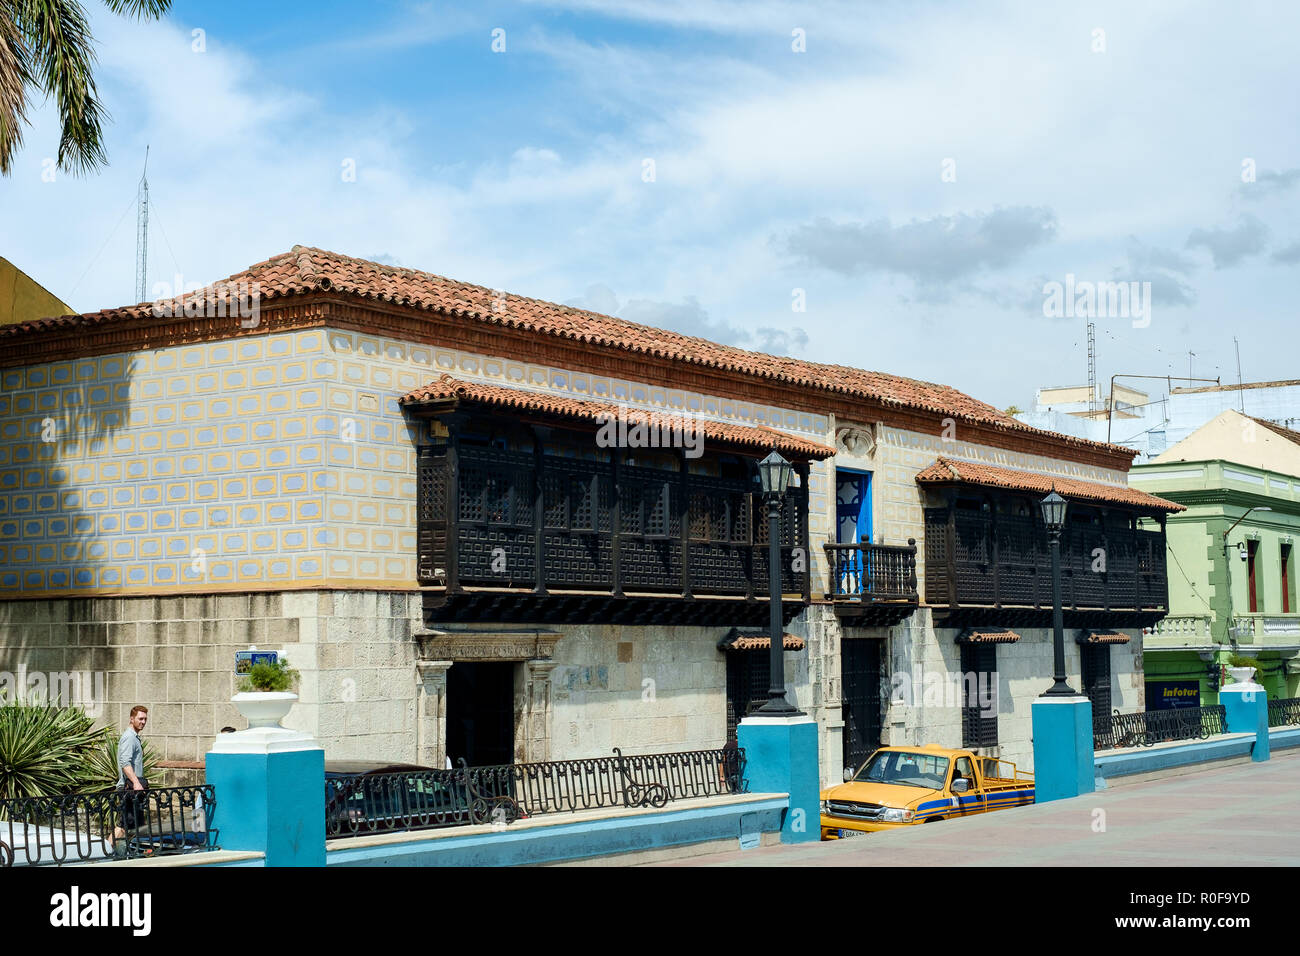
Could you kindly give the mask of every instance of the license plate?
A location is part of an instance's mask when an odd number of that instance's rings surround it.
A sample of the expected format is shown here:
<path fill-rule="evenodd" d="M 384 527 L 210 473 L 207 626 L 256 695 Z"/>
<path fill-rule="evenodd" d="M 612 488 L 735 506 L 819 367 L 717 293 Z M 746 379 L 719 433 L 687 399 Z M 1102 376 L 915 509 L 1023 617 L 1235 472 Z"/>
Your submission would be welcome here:
<path fill-rule="evenodd" d="M 841 839 L 862 835 L 863 831 L 842 828 L 838 830 L 838 837 Z"/>

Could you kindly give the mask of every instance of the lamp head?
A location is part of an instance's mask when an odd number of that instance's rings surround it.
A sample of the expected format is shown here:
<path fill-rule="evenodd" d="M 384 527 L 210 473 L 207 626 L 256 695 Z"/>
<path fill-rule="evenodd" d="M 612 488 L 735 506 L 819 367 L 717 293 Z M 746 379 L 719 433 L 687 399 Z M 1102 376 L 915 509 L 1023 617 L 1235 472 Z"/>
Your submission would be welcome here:
<path fill-rule="evenodd" d="M 758 467 L 761 486 L 764 494 L 769 495 L 784 496 L 789 486 L 793 465 L 774 450 L 759 463 Z"/>
<path fill-rule="evenodd" d="M 1063 528 L 1067 501 L 1053 490 L 1049 495 L 1040 502 L 1045 525 L 1050 532 L 1058 532 Z"/>

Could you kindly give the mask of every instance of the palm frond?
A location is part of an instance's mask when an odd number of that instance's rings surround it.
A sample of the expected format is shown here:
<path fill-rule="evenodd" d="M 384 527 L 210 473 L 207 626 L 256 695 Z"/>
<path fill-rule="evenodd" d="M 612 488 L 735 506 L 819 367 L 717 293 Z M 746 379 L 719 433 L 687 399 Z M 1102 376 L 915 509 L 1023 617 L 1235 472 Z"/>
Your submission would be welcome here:
<path fill-rule="evenodd" d="M 171 4 L 171 0 L 105 0 L 105 4 L 111 11 L 120 15 L 141 18 L 159 18 L 169 11 Z"/>
<path fill-rule="evenodd" d="M 0 1 L 0 176 L 10 173 L 12 161 L 22 143 L 23 127 L 27 123 L 25 89 L 36 82 L 31 69 L 29 53 L 23 39 L 22 31 L 10 5 Z"/>
<path fill-rule="evenodd" d="M 98 99 L 94 76 L 95 52 L 86 13 L 80 0 L 0 0 L 0 176 L 9 174 L 27 122 L 27 92 L 33 88 L 55 98 L 60 118 L 61 136 L 58 153 L 58 167 L 75 174 L 88 172 L 108 162 L 103 143 L 103 125 L 109 117 Z M 104 0 L 109 10 L 123 16 L 158 19 L 170 10 L 172 0 Z"/>
<path fill-rule="evenodd" d="M 44 89 L 55 97 L 59 112 L 62 132 L 58 154 L 59 167 L 75 173 L 89 172 L 108 161 L 103 146 L 102 122 L 107 116 L 98 101 L 93 74 L 95 58 L 89 26 L 83 8 L 74 0 L 18 0 L 19 21 L 24 31 L 37 74 Z"/>

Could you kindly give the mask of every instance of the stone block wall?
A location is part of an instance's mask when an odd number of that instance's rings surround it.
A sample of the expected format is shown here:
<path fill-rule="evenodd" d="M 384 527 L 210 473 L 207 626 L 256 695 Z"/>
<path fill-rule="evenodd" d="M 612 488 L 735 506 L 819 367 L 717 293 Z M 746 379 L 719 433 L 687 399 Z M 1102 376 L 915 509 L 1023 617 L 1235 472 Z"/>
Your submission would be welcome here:
<path fill-rule="evenodd" d="M 35 600 L 0 602 L 0 673 L 86 671 L 88 688 L 102 687 L 98 700 L 88 701 L 103 722 L 122 731 L 131 706 L 142 702 L 151 712 L 146 735 L 165 762 L 200 762 L 223 726 L 246 726 L 230 699 L 235 692 L 234 652 L 250 648 L 281 651 L 300 674 L 299 700 L 283 724 L 312 733 L 325 745 L 327 759 L 427 762 L 431 741 L 422 741 L 417 709 L 435 705 L 420 697 L 419 644 L 411 636 L 422 627 L 420 594 L 365 591 L 302 591 L 232 595 Z M 552 667 L 540 669 L 542 685 L 549 680 L 550 708 L 534 708 L 529 713 L 550 715 L 547 727 L 520 727 L 518 733 L 549 738 L 549 759 L 607 756 L 616 745 L 629 754 L 719 748 L 725 741 L 726 661 L 716 644 L 726 631 L 716 627 L 639 627 L 602 625 L 561 627 Z M 801 708 L 817 714 L 820 692 L 810 683 L 808 651 L 786 654 L 786 681 Z M 808 625 L 797 623 L 790 630 L 807 635 Z M 538 692 L 520 679 L 522 693 Z M 425 722 L 425 736 L 439 726 Z"/>
<path fill-rule="evenodd" d="M 89 687 L 102 688 L 102 699 L 82 701 L 101 722 L 122 731 L 133 704 L 145 704 L 151 717 L 145 734 L 164 761 L 199 762 L 223 726 L 246 726 L 230 699 L 235 692 L 234 653 L 251 647 L 282 651 L 301 675 L 299 702 L 284 723 L 314 733 L 326 744 L 328 757 L 411 760 L 414 755 L 414 648 L 410 639 L 412 620 L 419 621 L 418 595 L 365 592 L 293 592 L 147 598 L 107 598 L 13 601 L 0 604 L 0 671 L 16 674 L 84 672 L 90 675 Z"/>
<path fill-rule="evenodd" d="M 715 644 L 726 632 L 716 627 L 640 627 L 604 625 L 561 629 L 567 634 L 556 646 L 551 682 L 553 703 L 551 760 L 609 755 L 614 746 L 629 754 L 722 748 L 726 738 L 726 660 Z M 791 696 L 804 710 L 812 692 L 808 676 L 808 651 L 786 653 L 786 680 Z"/>
<path fill-rule="evenodd" d="M 304 641 L 314 645 L 314 653 L 303 654 L 304 662 L 311 661 L 310 671 L 293 663 L 302 673 L 300 701 L 283 724 L 312 733 L 325 746 L 327 759 L 415 762 L 417 755 L 417 687 L 415 663 L 419 650 L 411 635 L 419 628 L 421 619 L 420 596 L 416 593 L 361 591 L 329 591 L 284 594 L 284 614 L 298 621 Z"/>
<path fill-rule="evenodd" d="M 955 639 L 958 629 L 933 627 L 930 609 L 922 608 L 892 631 L 890 639 L 890 698 L 886 705 L 884 738 L 889 745 L 920 745 L 931 743 L 953 748 L 962 748 L 961 707 L 965 685 L 961 681 L 961 650 Z M 1018 643 L 996 646 L 996 706 L 998 714 L 998 745 L 977 752 L 1015 762 L 1022 771 L 1033 772 L 1031 702 L 1053 684 L 1053 641 L 1051 628 L 1014 628 L 1021 638 Z M 1128 713 L 1145 709 L 1140 629 L 1127 629 L 1131 643 L 1111 646 L 1112 708 Z M 1065 651 L 1066 681 L 1077 691 L 1082 691 L 1080 650 L 1074 639 L 1077 629 L 1066 629 Z"/>

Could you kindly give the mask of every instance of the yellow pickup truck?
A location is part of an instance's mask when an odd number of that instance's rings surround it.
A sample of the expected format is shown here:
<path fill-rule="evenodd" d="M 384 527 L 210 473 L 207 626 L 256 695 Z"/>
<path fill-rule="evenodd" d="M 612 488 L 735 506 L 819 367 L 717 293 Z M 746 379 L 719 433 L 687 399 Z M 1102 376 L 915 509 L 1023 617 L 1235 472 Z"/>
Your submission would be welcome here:
<path fill-rule="evenodd" d="M 1017 770 L 1014 764 L 968 752 L 926 745 L 921 747 L 887 747 L 878 749 L 846 783 L 821 791 L 821 839 L 834 839 L 1034 803 L 1034 778 Z"/>

